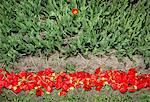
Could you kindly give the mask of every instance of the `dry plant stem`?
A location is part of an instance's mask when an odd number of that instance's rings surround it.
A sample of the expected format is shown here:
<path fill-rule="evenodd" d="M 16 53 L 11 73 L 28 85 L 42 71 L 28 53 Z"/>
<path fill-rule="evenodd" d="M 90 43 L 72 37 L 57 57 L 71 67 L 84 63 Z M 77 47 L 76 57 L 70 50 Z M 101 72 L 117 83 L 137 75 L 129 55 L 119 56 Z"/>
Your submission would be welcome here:
<path fill-rule="evenodd" d="M 14 94 L 15 96 L 19 96 L 11 90 L 10 92 Z"/>
<path fill-rule="evenodd" d="M 38 71 L 38 67 L 36 66 L 34 61 L 32 57 L 30 55 L 30 58 L 33 64 Z"/>
<path fill-rule="evenodd" d="M 79 55 L 83 60 L 87 62 L 87 61 L 79 52 Z"/>
<path fill-rule="evenodd" d="M 46 66 L 49 66 L 48 61 L 48 59 L 46 59 Z"/>
<path fill-rule="evenodd" d="M 76 89 L 75 88 L 75 93 L 78 94 L 79 94 L 78 90 Z"/>
<path fill-rule="evenodd" d="M 88 61 L 79 53 L 80 58 L 82 58 L 87 64 Z M 84 70 L 88 67 L 87 66 L 86 64 L 84 68 L 83 66 L 83 70 Z"/>

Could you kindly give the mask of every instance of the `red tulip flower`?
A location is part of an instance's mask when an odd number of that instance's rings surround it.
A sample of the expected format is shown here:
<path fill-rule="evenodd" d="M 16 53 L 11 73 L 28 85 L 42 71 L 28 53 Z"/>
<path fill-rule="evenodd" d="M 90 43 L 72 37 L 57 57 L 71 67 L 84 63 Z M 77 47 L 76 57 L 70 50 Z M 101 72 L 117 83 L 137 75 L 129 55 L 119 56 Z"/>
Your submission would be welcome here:
<path fill-rule="evenodd" d="M 100 68 L 98 68 L 96 69 L 94 74 L 99 76 L 100 74 L 101 76 L 102 70 L 101 68 Z"/>
<path fill-rule="evenodd" d="M 66 91 L 62 91 L 57 94 L 60 96 L 66 96 Z"/>
<path fill-rule="evenodd" d="M 42 89 L 41 88 L 37 88 L 39 89 L 36 89 L 36 96 L 42 96 L 44 93 Z"/>
<path fill-rule="evenodd" d="M 78 15 L 78 9 L 77 8 L 73 8 L 72 10 L 72 14 L 76 15 L 77 13 Z"/>

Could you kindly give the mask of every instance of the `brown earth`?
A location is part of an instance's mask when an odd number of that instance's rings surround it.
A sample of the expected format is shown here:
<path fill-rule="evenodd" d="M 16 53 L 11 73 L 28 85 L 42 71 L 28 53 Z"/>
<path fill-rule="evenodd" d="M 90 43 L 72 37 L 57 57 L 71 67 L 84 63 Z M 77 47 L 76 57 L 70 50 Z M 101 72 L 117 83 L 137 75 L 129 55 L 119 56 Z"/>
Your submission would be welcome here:
<path fill-rule="evenodd" d="M 93 55 L 89 55 L 88 58 L 85 58 L 81 55 L 80 54 L 77 56 L 66 58 L 60 58 L 60 55 L 57 53 L 56 53 L 47 58 L 41 55 L 40 57 L 32 56 L 26 56 L 19 59 L 18 62 L 14 63 L 13 69 L 16 70 L 21 71 L 19 70 L 31 71 L 29 70 L 34 71 L 36 72 L 45 68 L 45 67 L 49 67 L 53 69 L 54 71 L 58 72 L 64 70 L 65 70 L 67 64 L 76 66 L 75 67 L 75 71 L 85 71 L 90 72 L 92 73 L 97 67 L 101 67 L 103 70 L 110 69 L 116 69 L 126 71 L 130 68 L 132 67 L 136 67 L 138 71 L 139 72 L 150 73 L 150 68 L 146 68 L 146 65 L 144 64 L 144 60 L 142 56 L 133 56 L 133 60 L 131 60 L 127 57 L 124 57 L 120 62 L 114 54 L 105 55 L 101 56 L 98 57 Z M 150 59 L 149 57 L 149 61 L 150 63 Z"/>

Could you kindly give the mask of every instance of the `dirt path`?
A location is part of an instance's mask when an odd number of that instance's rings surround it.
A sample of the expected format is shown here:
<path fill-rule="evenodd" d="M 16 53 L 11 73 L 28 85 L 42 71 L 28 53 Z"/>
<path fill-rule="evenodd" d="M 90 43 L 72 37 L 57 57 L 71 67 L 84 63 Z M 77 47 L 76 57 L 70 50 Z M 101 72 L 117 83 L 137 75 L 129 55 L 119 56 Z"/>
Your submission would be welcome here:
<path fill-rule="evenodd" d="M 58 72 L 64 70 L 65 70 L 66 66 L 68 65 L 72 65 L 75 67 L 75 71 L 85 71 L 90 72 L 92 73 L 97 67 L 101 67 L 103 70 L 108 69 L 117 69 L 121 70 L 126 71 L 130 68 L 133 67 L 137 67 L 137 70 L 141 72 L 148 73 L 150 73 L 150 68 L 146 68 L 146 66 L 144 63 L 143 57 L 141 56 L 134 56 L 132 62 L 129 58 L 125 57 L 122 61 L 120 61 L 116 58 L 114 54 L 108 55 L 99 56 L 99 57 L 93 55 L 89 55 L 87 60 L 81 55 L 79 54 L 78 56 L 66 58 L 60 58 L 60 56 L 58 53 L 54 54 L 47 59 L 46 57 L 42 56 L 38 57 L 34 56 L 33 57 L 29 56 L 24 57 L 20 59 L 19 60 L 19 61 L 15 63 L 15 66 L 13 66 L 14 71 L 16 68 L 18 71 L 21 70 L 27 70 L 36 71 L 34 72 L 41 70 L 46 67 L 51 67 L 54 71 Z M 149 57 L 149 61 L 150 63 L 150 59 Z"/>

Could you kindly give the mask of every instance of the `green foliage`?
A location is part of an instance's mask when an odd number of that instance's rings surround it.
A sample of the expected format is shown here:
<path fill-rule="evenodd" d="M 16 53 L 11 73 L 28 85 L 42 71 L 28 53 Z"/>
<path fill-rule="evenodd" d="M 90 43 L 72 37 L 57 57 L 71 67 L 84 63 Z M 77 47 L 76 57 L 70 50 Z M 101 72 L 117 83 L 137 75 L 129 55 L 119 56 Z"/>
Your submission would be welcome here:
<path fill-rule="evenodd" d="M 68 73 L 73 72 L 76 70 L 76 68 L 75 70 L 76 66 L 72 64 L 67 64 L 65 67 L 65 69 Z"/>
<path fill-rule="evenodd" d="M 127 0 L 121 0 L 123 1 L 115 0 L 73 0 L 68 4 L 63 0 L 5 0 L 1 0 L 0 7 L 0 62 L 3 63 L 9 63 L 9 64 L 25 54 L 27 55 L 31 54 L 33 55 L 38 54 L 39 51 L 46 55 L 57 51 L 68 56 L 72 55 L 76 55 L 80 53 L 87 56 L 91 52 L 96 55 L 106 53 L 110 51 L 110 49 L 116 49 L 117 51 L 116 55 L 119 57 L 126 56 L 132 57 L 132 55 L 138 54 L 142 55 L 146 57 L 150 56 L 150 11 L 150 0 L 139 0 L 137 4 L 132 4 Z M 77 7 L 80 13 L 74 16 L 71 12 L 71 8 Z"/>
<path fill-rule="evenodd" d="M 118 91 L 118 95 L 113 94 L 109 95 L 108 95 L 104 92 L 102 92 L 103 90 L 100 92 L 93 91 L 96 94 L 89 93 L 92 91 L 87 92 L 88 91 L 84 91 L 80 92 L 79 90 L 75 90 L 68 92 L 67 96 L 65 96 L 59 97 L 58 94 L 59 91 L 55 90 L 50 94 L 44 94 L 44 95 L 40 97 L 36 97 L 35 94 L 35 90 L 27 94 L 23 93 L 25 92 L 18 93 L 20 94 L 15 94 L 9 90 L 3 89 L 3 94 L 0 95 L 0 101 L 3 102 L 44 102 L 77 102 L 79 101 L 84 102 L 149 102 L 150 95 L 148 94 L 149 92 L 144 91 L 146 90 L 140 90 L 140 92 L 134 93 L 126 93 L 122 95 Z M 101 94 L 101 95 L 98 94 L 102 93 Z M 110 90 L 109 92 L 111 92 Z"/>

